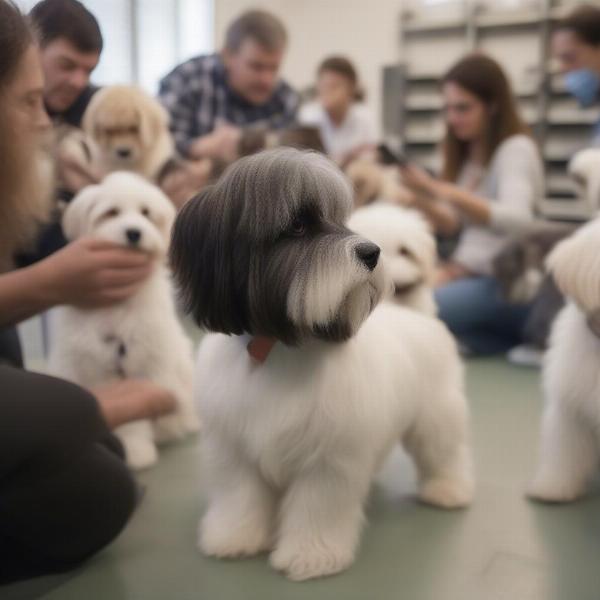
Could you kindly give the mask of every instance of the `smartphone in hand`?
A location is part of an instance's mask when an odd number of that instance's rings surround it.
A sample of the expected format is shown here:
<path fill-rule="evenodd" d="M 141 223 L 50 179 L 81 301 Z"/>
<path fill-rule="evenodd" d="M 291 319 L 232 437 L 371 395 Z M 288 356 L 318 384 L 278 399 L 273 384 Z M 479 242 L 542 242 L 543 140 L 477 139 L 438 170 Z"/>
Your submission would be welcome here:
<path fill-rule="evenodd" d="M 405 155 L 398 153 L 393 152 L 386 144 L 382 143 L 377 146 L 377 151 L 380 162 L 386 165 L 395 165 L 404 166 L 408 165 L 410 161 Z"/>

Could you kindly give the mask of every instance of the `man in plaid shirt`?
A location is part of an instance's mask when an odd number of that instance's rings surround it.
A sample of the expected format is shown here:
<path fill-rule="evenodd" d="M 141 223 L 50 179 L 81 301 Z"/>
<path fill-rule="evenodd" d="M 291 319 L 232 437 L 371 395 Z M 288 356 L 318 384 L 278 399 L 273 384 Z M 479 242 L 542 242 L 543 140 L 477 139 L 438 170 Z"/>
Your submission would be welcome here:
<path fill-rule="evenodd" d="M 178 66 L 161 81 L 159 95 L 171 118 L 171 128 L 179 153 L 191 159 L 210 157 L 230 161 L 236 158 L 241 129 L 250 126 L 259 126 L 274 129 L 290 126 L 295 120 L 300 98 L 289 85 L 277 78 L 287 41 L 287 36 L 284 26 L 274 15 L 261 11 L 248 11 L 235 20 L 227 30 L 224 49 L 221 53 L 196 57 Z"/>

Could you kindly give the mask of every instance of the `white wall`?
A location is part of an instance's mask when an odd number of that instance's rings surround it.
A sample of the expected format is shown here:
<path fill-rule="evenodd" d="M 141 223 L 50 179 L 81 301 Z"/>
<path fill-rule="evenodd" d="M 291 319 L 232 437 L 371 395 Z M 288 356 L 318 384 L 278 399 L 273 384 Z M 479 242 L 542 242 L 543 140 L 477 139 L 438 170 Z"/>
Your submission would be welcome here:
<path fill-rule="evenodd" d="M 215 20 L 215 40 L 217 48 L 221 47 L 228 24 L 243 11 L 252 8 L 260 8 L 272 12 L 282 20 L 288 30 L 290 43 L 283 67 L 282 76 L 295 88 L 305 88 L 314 82 L 316 68 L 322 59 L 333 53 L 346 55 L 354 62 L 367 94 L 367 103 L 373 110 L 379 125 L 381 113 L 381 67 L 398 61 L 398 21 L 400 13 L 401 0 L 215 0 L 214 8 Z"/>

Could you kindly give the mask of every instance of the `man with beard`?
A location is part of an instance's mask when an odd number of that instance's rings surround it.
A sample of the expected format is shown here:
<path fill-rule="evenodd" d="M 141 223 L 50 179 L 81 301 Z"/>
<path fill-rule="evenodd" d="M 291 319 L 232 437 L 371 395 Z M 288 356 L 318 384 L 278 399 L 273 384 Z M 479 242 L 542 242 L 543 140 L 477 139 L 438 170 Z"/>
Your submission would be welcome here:
<path fill-rule="evenodd" d="M 92 96 L 98 88 L 90 83 L 91 74 L 98 64 L 103 46 L 103 38 L 96 18 L 77 0 L 43 0 L 34 6 L 29 15 L 40 35 L 40 54 L 44 78 L 44 87 L 43 98 L 46 109 L 53 121 L 79 127 L 84 112 Z"/>

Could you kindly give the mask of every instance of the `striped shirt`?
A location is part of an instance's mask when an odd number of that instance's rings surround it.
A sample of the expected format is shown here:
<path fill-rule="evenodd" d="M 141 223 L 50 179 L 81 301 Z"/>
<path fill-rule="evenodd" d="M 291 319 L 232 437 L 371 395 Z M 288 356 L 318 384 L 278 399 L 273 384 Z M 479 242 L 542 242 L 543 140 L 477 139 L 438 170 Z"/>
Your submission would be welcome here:
<path fill-rule="evenodd" d="M 290 86 L 283 81 L 278 82 L 270 99 L 262 105 L 254 105 L 245 100 L 228 85 L 226 70 L 218 53 L 193 58 L 178 66 L 161 80 L 159 95 L 161 101 L 170 114 L 170 126 L 179 152 L 185 156 L 192 141 L 196 138 L 210 133 L 219 121 L 240 127 L 251 125 L 277 129 L 289 126 L 294 122 L 299 104 L 299 97 Z"/>

